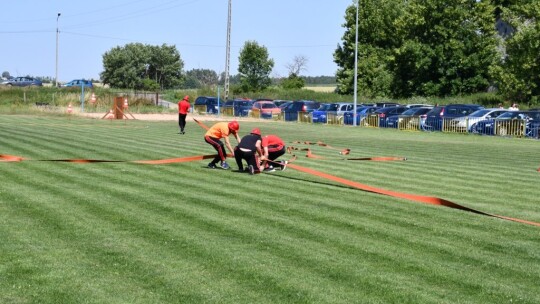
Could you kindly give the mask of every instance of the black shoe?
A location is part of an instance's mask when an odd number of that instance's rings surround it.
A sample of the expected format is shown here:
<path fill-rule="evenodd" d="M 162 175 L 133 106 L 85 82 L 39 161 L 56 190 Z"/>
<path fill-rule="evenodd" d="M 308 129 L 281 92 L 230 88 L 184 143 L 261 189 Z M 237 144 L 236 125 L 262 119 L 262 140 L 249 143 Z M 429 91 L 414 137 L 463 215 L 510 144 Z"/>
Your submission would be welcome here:
<path fill-rule="evenodd" d="M 212 169 L 216 169 L 217 167 L 215 163 L 209 163 L 208 166 L 208 168 Z"/>
<path fill-rule="evenodd" d="M 248 169 L 250 175 L 254 175 L 255 173 L 254 167 L 251 165 L 250 166 L 249 164 Z"/>

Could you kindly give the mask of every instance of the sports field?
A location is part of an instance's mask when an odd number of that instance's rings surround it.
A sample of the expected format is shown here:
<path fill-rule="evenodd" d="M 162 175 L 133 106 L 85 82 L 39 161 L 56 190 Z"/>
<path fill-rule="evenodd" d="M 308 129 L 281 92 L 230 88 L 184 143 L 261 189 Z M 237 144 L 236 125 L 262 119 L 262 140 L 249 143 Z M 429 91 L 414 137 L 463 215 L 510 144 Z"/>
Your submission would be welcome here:
<path fill-rule="evenodd" d="M 213 149 L 203 141 L 204 129 L 189 120 L 185 135 L 179 135 L 176 121 L 112 121 L 95 119 L 40 116 L 0 115 L 0 303 L 540 303 L 540 225 L 540 171 L 540 141 L 536 140 L 289 123 L 241 122 L 240 136 L 257 126 L 264 134 L 279 134 L 292 148 L 308 149 L 316 158 L 305 157 L 307 151 L 293 150 L 297 158 L 287 170 L 255 175 L 235 172 L 235 161 L 228 159 L 233 171 L 206 169 L 208 160 L 145 165 L 136 161 L 174 159 L 214 153 Z M 477 213 L 364 191 L 333 180 L 294 169 L 307 168 L 335 177 L 384 190 L 443 199 L 482 212 L 533 222 L 528 224 L 488 216 Z M 378 156 L 407 157 L 407 161 L 344 160 Z M 292 142 L 323 142 L 338 149 Z M 350 155 L 339 155 L 339 148 L 351 148 Z M 75 159 L 87 162 L 66 162 Z"/>

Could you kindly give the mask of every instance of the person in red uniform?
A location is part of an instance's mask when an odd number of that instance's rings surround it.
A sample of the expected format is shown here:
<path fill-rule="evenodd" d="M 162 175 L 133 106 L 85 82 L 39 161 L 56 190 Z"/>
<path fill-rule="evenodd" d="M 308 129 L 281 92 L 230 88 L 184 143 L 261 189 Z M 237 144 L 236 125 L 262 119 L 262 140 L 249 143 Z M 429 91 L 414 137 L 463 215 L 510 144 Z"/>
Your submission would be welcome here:
<path fill-rule="evenodd" d="M 189 100 L 189 96 L 186 95 L 182 100 L 178 102 L 179 123 L 180 130 L 179 134 L 185 134 L 186 118 L 191 106 L 190 105 Z"/>
<path fill-rule="evenodd" d="M 208 167 L 213 169 L 217 168 L 217 163 L 221 161 L 221 169 L 228 169 L 230 168 L 226 161 L 227 154 L 223 142 L 220 140 L 224 138 L 225 144 L 231 153 L 234 154 L 234 151 L 231 146 L 228 136 L 232 133 L 235 137 L 238 143 L 240 140 L 238 133 L 240 127 L 237 121 L 233 121 L 229 122 L 220 122 L 215 124 L 209 128 L 205 135 L 205 141 L 212 146 L 218 153 L 214 159 L 208 164 Z"/>
<path fill-rule="evenodd" d="M 263 155 L 261 147 L 261 133 L 259 128 L 254 128 L 249 134 L 243 137 L 239 143 L 235 148 L 234 153 L 235 159 L 239 169 L 239 171 L 244 171 L 243 160 L 247 161 L 248 167 L 248 171 L 251 175 L 260 173 L 261 171 L 260 162 Z"/>
<path fill-rule="evenodd" d="M 262 139 L 261 145 L 263 150 L 263 162 L 262 166 L 265 172 L 271 172 L 275 170 L 274 168 L 277 167 L 281 169 L 282 171 L 286 169 L 287 161 L 274 162 L 276 159 L 284 154 L 286 150 L 285 144 L 281 138 L 275 135 L 265 135 Z"/>

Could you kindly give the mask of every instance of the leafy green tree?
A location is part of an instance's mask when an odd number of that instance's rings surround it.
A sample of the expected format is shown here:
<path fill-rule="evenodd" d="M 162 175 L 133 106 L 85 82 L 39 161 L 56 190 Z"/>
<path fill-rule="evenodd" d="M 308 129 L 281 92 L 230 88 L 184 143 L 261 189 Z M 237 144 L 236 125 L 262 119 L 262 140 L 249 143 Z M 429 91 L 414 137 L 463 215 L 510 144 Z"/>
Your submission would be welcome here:
<path fill-rule="evenodd" d="M 515 101 L 524 102 L 528 102 L 533 105 L 540 104 L 540 25 L 538 21 L 540 18 L 540 1 L 525 1 L 505 3 L 499 7 L 501 14 L 501 18 L 510 24 L 515 30 L 512 35 L 504 41 L 504 60 L 502 65 L 492 67 L 492 72 L 496 80 L 496 84 L 500 92 L 504 97 Z"/>
<path fill-rule="evenodd" d="M 2 71 L 2 77 L 5 78 L 10 78 L 11 75 L 10 74 L 8 71 L 4 71 L 3 73 Z"/>
<path fill-rule="evenodd" d="M 161 89 L 172 88 L 179 85 L 182 80 L 182 73 L 183 63 L 178 52 L 174 46 L 169 46 L 165 45 L 159 46 L 144 45 L 140 43 L 127 44 L 123 47 L 116 47 L 107 52 L 103 56 L 103 62 L 104 70 L 100 75 L 104 84 L 108 84 L 114 88 L 119 88 L 142 89 L 150 84 L 143 79 L 149 79 L 155 82 Z"/>
<path fill-rule="evenodd" d="M 305 85 L 305 80 L 294 73 L 291 73 L 286 79 L 282 80 L 281 85 L 284 89 L 300 89 L 304 87 Z"/>
<path fill-rule="evenodd" d="M 404 1 L 398 0 L 359 0 L 358 25 L 358 90 L 362 95 L 372 97 L 389 95 L 392 75 L 388 67 L 388 62 L 394 48 L 400 45 L 401 40 L 395 29 L 394 22 L 402 12 Z M 336 73 L 337 91 L 341 94 L 352 94 L 354 90 L 354 76 L 356 28 L 356 5 L 350 5 L 345 12 L 345 22 L 342 26 L 346 29 L 342 39 L 342 44 L 338 46 L 334 53 L 334 62 L 339 66 Z"/>
<path fill-rule="evenodd" d="M 208 86 L 206 87 L 217 85 L 218 83 L 218 76 L 216 72 L 212 70 L 208 69 L 193 69 L 191 70 L 186 72 L 186 78 L 192 78 L 191 82 L 196 83 L 198 83 L 198 88 L 202 86 Z"/>
<path fill-rule="evenodd" d="M 268 87 L 271 83 L 270 74 L 274 66 L 274 61 L 270 58 L 266 47 L 257 45 L 259 44 L 254 41 L 247 41 L 242 49 L 241 48 L 239 59 L 239 66 L 238 70 L 241 78 L 241 87 L 244 92 L 254 91 L 255 92 L 261 91 Z"/>
<path fill-rule="evenodd" d="M 358 88 L 360 93 L 368 97 L 389 96 L 400 98 L 415 96 L 444 96 L 485 91 L 490 85 L 489 67 L 497 63 L 494 17 L 495 8 L 490 1 L 464 0 L 360 0 L 358 52 Z M 356 8 L 353 4 L 347 9 L 343 42 L 334 53 L 334 59 L 339 68 L 336 74 L 339 93 L 352 94 L 354 79 L 354 63 Z"/>
<path fill-rule="evenodd" d="M 393 95 L 399 97 L 424 96 L 445 96 L 484 91 L 490 86 L 489 68 L 497 62 L 497 56 L 493 13 L 495 8 L 487 1 L 465 0 L 410 0 L 404 11 L 395 22 L 398 32 L 402 33 L 403 43 L 395 50 L 390 64 L 394 77 L 392 88 Z"/>
<path fill-rule="evenodd" d="M 176 47 L 163 44 L 162 46 L 147 46 L 150 50 L 150 58 L 147 67 L 147 76 L 159 84 L 162 89 L 178 87 L 181 83 L 183 79 L 182 72 L 183 66 L 184 64 Z"/>

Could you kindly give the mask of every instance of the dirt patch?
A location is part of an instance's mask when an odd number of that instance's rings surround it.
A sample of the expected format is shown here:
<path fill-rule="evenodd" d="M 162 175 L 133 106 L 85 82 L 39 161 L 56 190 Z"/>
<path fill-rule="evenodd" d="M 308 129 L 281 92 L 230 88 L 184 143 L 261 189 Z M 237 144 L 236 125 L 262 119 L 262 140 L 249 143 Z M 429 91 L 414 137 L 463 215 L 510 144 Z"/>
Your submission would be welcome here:
<path fill-rule="evenodd" d="M 235 120 L 239 121 L 262 122 L 275 122 L 274 120 L 253 118 L 251 117 L 234 117 L 226 116 L 208 115 L 192 114 L 188 114 L 187 121 L 194 118 L 200 121 L 228 121 Z M 133 117 L 138 120 L 151 121 L 178 121 L 178 114 L 138 114 L 134 113 Z M 90 118 L 101 119 L 104 115 L 104 113 L 77 113 L 77 115 Z"/>

